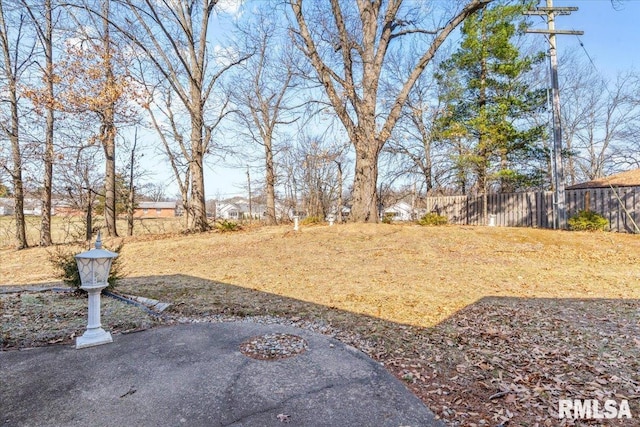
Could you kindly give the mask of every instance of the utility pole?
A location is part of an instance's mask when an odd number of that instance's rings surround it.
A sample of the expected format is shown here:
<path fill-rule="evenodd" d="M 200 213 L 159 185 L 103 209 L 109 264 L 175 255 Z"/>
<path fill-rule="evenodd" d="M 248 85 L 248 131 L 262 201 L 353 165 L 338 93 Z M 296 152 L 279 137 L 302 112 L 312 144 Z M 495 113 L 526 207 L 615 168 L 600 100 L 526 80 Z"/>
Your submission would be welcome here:
<path fill-rule="evenodd" d="M 546 0 L 546 7 L 540 7 L 524 12 L 528 15 L 546 15 L 548 29 L 529 29 L 525 31 L 529 33 L 547 34 L 550 46 L 549 51 L 552 89 L 553 133 L 554 139 L 552 161 L 554 196 L 554 210 L 555 228 L 566 229 L 567 223 L 565 201 L 565 181 L 563 164 L 562 159 L 562 133 L 560 109 L 560 103 L 557 65 L 556 35 L 582 35 L 584 31 L 562 30 L 555 30 L 555 15 L 568 15 L 572 12 L 577 11 L 578 7 L 553 7 L 553 0 Z"/>

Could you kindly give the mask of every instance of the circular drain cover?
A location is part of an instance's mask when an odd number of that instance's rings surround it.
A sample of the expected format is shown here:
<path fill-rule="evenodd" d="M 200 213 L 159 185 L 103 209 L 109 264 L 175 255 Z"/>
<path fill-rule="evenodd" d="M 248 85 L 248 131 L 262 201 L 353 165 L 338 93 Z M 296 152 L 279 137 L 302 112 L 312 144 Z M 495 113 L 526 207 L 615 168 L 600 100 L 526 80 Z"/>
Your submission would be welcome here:
<path fill-rule="evenodd" d="M 304 353 L 307 348 L 307 344 L 305 340 L 299 336 L 288 334 L 280 334 L 276 333 L 252 337 L 240 344 L 240 352 L 246 356 L 256 359 L 263 360 L 274 360 L 292 357 Z"/>

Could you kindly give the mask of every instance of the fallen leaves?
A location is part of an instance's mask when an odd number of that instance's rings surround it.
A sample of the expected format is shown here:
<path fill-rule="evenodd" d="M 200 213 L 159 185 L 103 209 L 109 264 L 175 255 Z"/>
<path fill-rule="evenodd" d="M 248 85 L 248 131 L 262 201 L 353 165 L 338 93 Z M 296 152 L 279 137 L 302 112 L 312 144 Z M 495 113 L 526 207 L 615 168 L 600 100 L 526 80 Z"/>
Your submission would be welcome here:
<path fill-rule="evenodd" d="M 640 324 L 637 314 L 640 302 L 636 300 L 550 300 L 507 298 L 486 298 L 461 311 L 433 329 L 415 331 L 426 336 L 419 353 L 426 358 L 414 357 L 408 351 L 404 357 L 382 358 L 388 368 L 405 381 L 414 392 L 445 421 L 451 425 L 496 425 L 502 423 L 512 425 L 549 426 L 558 424 L 558 399 L 629 400 L 633 414 L 640 414 L 638 399 L 640 392 L 640 352 L 634 338 L 640 335 Z M 599 421 L 580 420 L 581 425 L 598 425 Z M 574 425 L 574 420 L 564 420 L 566 425 Z M 417 360 L 422 363 L 421 368 L 415 369 Z M 430 379 L 426 381 L 416 381 L 421 377 Z"/>

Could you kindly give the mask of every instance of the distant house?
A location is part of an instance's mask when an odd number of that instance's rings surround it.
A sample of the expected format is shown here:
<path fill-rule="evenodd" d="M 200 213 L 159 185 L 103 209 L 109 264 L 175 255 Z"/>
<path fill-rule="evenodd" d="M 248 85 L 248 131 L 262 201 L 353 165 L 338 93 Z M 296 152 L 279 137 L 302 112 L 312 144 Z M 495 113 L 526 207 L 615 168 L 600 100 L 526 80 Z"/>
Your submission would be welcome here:
<path fill-rule="evenodd" d="M 224 201 L 216 202 L 216 216 L 218 219 L 231 220 L 239 220 L 252 218 L 253 219 L 263 219 L 266 215 L 266 206 L 258 203 L 253 203 L 250 205 L 247 199 L 239 197 L 235 197 Z"/>
<path fill-rule="evenodd" d="M 24 198 L 24 215 L 38 216 L 42 215 L 42 203 L 40 199 Z"/>
<path fill-rule="evenodd" d="M 415 215 L 414 211 L 409 203 L 402 201 L 400 201 L 391 206 L 385 208 L 383 212 L 383 216 L 389 218 L 394 221 L 410 221 L 415 219 Z"/>
<path fill-rule="evenodd" d="M 591 189 L 616 187 L 640 187 L 640 168 L 628 171 L 593 180 L 566 187 L 567 190 Z"/>
<path fill-rule="evenodd" d="M 0 216 L 4 216 L 13 215 L 14 211 L 14 202 L 13 198 L 0 198 Z"/>
<path fill-rule="evenodd" d="M 177 204 L 174 200 L 170 202 L 139 202 L 137 207 L 134 210 L 133 216 L 136 218 L 172 218 L 178 216 L 178 209 Z"/>
<path fill-rule="evenodd" d="M 216 217 L 220 219 L 231 220 L 237 220 L 243 217 L 244 212 L 241 206 L 235 203 L 222 201 L 216 204 Z"/>
<path fill-rule="evenodd" d="M 86 211 L 65 200 L 52 200 L 52 214 L 57 216 L 72 217 L 81 217 L 86 215 Z"/>

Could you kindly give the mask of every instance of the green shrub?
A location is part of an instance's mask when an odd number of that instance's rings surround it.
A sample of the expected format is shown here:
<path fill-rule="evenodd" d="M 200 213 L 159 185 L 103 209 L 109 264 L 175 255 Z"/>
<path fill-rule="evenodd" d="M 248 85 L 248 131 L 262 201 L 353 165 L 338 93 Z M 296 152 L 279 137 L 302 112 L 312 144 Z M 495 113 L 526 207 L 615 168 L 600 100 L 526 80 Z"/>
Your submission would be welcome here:
<path fill-rule="evenodd" d="M 386 224 L 390 224 L 393 223 L 394 213 L 390 212 L 388 212 L 384 214 L 382 218 L 382 223 Z"/>
<path fill-rule="evenodd" d="M 224 219 L 222 219 L 215 223 L 215 227 L 217 231 L 224 232 L 232 232 L 241 230 L 241 226 L 238 223 Z"/>
<path fill-rule="evenodd" d="M 320 217 L 316 216 L 307 216 L 301 221 L 301 225 L 305 225 L 306 226 L 319 224 L 323 221 L 322 220 Z"/>
<path fill-rule="evenodd" d="M 428 213 L 418 220 L 418 224 L 424 226 L 434 226 L 447 225 L 448 221 L 447 217 L 438 214 L 433 212 Z"/>
<path fill-rule="evenodd" d="M 49 262 L 53 265 L 57 272 L 57 277 L 61 279 L 65 284 L 77 290 L 80 290 L 81 282 L 80 277 L 76 262 L 75 255 L 84 251 L 82 247 L 65 247 L 59 246 L 54 250 L 49 253 Z M 121 266 L 121 257 L 119 256 L 113 260 L 108 280 L 108 285 L 106 289 L 110 291 L 114 290 L 119 280 L 124 277 Z M 121 243 L 112 249 L 104 248 L 119 254 L 125 243 Z"/>
<path fill-rule="evenodd" d="M 608 220 L 602 216 L 594 212 L 590 211 L 582 210 L 568 220 L 570 230 L 577 231 L 606 231 L 609 226 Z"/>

